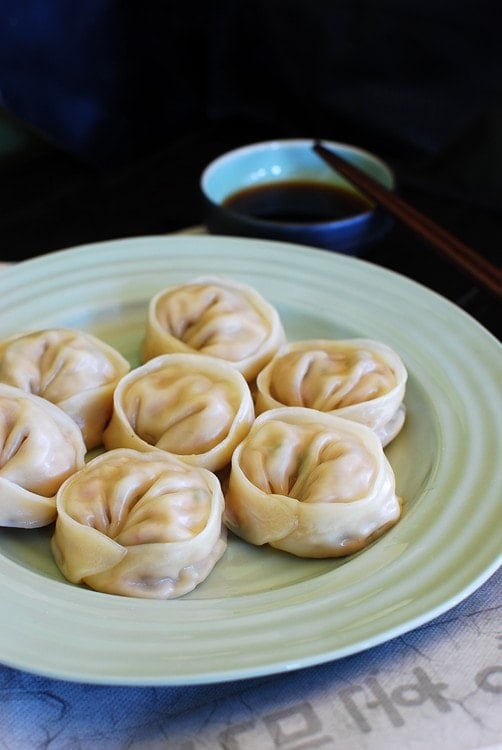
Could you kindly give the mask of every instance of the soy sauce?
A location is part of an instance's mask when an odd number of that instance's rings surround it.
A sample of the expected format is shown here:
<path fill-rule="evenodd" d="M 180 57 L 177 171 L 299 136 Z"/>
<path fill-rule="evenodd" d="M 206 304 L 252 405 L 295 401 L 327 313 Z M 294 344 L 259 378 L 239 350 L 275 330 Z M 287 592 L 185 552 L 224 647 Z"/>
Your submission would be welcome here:
<path fill-rule="evenodd" d="M 313 223 L 326 222 L 348 218 L 372 209 L 373 205 L 361 195 L 337 186 L 333 186 L 311 181 L 284 181 L 249 187 L 235 193 L 228 197 L 223 203 L 226 208 L 259 220 L 274 222 L 303 223 Z"/>

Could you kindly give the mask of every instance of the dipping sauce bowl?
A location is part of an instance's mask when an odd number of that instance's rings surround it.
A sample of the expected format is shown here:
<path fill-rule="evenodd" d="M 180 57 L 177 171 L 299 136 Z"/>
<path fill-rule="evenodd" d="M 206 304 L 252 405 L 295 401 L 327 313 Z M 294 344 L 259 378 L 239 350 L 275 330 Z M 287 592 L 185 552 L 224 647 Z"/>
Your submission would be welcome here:
<path fill-rule="evenodd" d="M 314 152 L 312 139 L 286 139 L 247 145 L 224 154 L 210 163 L 201 174 L 200 186 L 203 198 L 204 221 L 210 233 L 275 239 L 319 247 L 343 253 L 356 255 L 382 238 L 392 224 L 391 217 L 367 199 L 343 177 L 337 173 Z M 395 179 L 392 170 L 379 157 L 355 146 L 324 140 L 323 144 L 360 168 L 389 189 L 395 189 Z"/>

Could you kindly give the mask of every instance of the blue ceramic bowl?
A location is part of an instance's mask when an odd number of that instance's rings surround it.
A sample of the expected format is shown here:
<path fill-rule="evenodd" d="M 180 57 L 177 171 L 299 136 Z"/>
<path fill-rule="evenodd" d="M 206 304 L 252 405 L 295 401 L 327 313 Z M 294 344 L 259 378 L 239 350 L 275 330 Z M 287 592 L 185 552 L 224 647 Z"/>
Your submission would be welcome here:
<path fill-rule="evenodd" d="M 202 173 L 200 183 L 203 200 L 204 220 L 210 233 L 275 239 L 309 245 L 349 254 L 358 254 L 381 238 L 392 225 L 392 220 L 383 210 L 365 201 L 359 191 L 321 159 L 312 149 L 314 141 L 310 139 L 287 139 L 248 145 L 229 152 L 211 162 Z M 241 191 L 265 194 L 272 185 L 276 188 L 285 184 L 299 183 L 342 190 L 356 200 L 362 201 L 353 215 L 342 215 L 332 219 L 329 215 L 299 218 L 287 213 L 271 217 L 265 214 L 253 215 L 231 203 Z M 356 165 L 391 190 L 396 187 L 393 171 L 378 157 L 362 149 L 342 143 L 323 141 L 324 145 Z"/>

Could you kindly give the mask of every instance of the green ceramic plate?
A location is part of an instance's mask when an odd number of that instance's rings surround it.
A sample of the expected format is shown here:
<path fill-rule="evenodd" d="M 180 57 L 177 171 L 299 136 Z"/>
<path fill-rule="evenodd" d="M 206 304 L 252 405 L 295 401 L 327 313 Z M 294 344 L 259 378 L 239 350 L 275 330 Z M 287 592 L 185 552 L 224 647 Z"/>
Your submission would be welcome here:
<path fill-rule="evenodd" d="M 67 326 L 89 330 L 118 348 L 136 364 L 149 298 L 160 288 L 205 273 L 220 274 L 253 285 L 278 308 L 290 339 L 317 337 L 365 337 L 381 339 L 399 352 L 408 368 L 407 421 L 403 431 L 387 450 L 405 506 L 401 522 L 369 548 L 345 560 L 304 560 L 230 539 L 228 551 L 208 579 L 187 597 L 167 602 L 115 597 L 72 585 L 61 577 L 50 555 L 50 530 L 0 530 L 0 661 L 18 668 L 65 679 L 114 684 L 192 684 L 268 674 L 320 663 L 372 647 L 434 618 L 473 592 L 501 563 L 500 527 L 502 484 L 500 397 L 501 346 L 488 332 L 451 303 L 407 279 L 354 258 L 299 246 L 234 238 L 175 236 L 130 239 L 80 247 L 24 262 L 0 275 L 0 336 L 32 327 Z"/>

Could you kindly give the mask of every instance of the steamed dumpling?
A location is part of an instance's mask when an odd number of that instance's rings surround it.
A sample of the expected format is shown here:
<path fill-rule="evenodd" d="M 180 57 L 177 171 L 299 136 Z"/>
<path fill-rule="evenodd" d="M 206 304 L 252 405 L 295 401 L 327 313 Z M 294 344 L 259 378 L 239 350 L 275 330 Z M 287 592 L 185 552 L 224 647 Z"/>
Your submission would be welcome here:
<path fill-rule="evenodd" d="M 56 515 L 55 496 L 61 484 L 71 475 L 83 466 L 86 450 L 80 430 L 73 420 L 60 409 L 47 401 L 17 388 L 0 383 L 0 525 L 24 528 L 32 528 L 44 526 L 52 522 Z"/>
<path fill-rule="evenodd" d="M 351 421 L 311 409 L 299 407 L 285 407 L 265 412 L 257 418 L 250 432 L 234 453 L 226 496 L 225 522 L 230 529 L 245 540 L 256 545 L 266 544 L 302 557 L 339 557 L 361 549 L 399 519 L 401 511 L 400 501 L 396 495 L 394 474 L 375 433 L 367 427 Z"/>
<path fill-rule="evenodd" d="M 151 299 L 148 312 L 147 327 L 142 348 L 142 360 L 146 361 L 158 355 L 174 352 L 196 352 L 225 360 L 242 373 L 248 382 L 252 380 L 285 341 L 285 334 L 277 310 L 255 290 L 247 285 L 224 279 L 209 276 L 197 278 L 189 282 L 162 290 Z"/>
<path fill-rule="evenodd" d="M 138 452 L 126 449 L 117 449 L 100 455 L 63 484 L 57 496 L 58 514 L 52 544 L 54 558 L 63 575 L 72 583 L 84 583 L 97 591 L 135 597 L 166 599 L 180 596 L 192 590 L 207 577 L 226 549 L 226 532 L 222 522 L 224 502 L 220 485 L 215 475 L 206 470 L 191 466 L 167 454 Z"/>
<path fill-rule="evenodd" d="M 243 376 L 226 362 L 213 357 L 194 354 L 170 354 L 160 356 L 133 370 L 121 380 L 115 391 L 113 415 L 104 435 L 105 448 L 127 447 L 142 451 L 161 450 L 176 454 L 192 464 L 216 471 L 228 464 L 234 449 L 247 433 L 254 419 L 254 407 L 249 387 Z"/>
<path fill-rule="evenodd" d="M 112 347 L 88 333 L 71 329 L 56 328 L 27 333 L 16 334 L 0 342 L 0 382 L 7 383 L 44 398 L 58 406 L 71 416 L 81 429 L 87 448 L 91 449 L 101 445 L 103 432 L 111 415 L 113 391 L 118 381 L 130 368 L 129 363 Z"/>
<path fill-rule="evenodd" d="M 266 410 L 283 406 L 299 406 L 316 409 L 359 422 L 368 426 L 378 434 L 384 446 L 400 432 L 405 419 L 404 398 L 407 373 L 402 360 L 392 349 L 383 343 L 366 339 L 328 340 L 318 339 L 291 343 L 284 346 L 258 376 L 256 386 L 256 410 L 258 414 Z"/>

